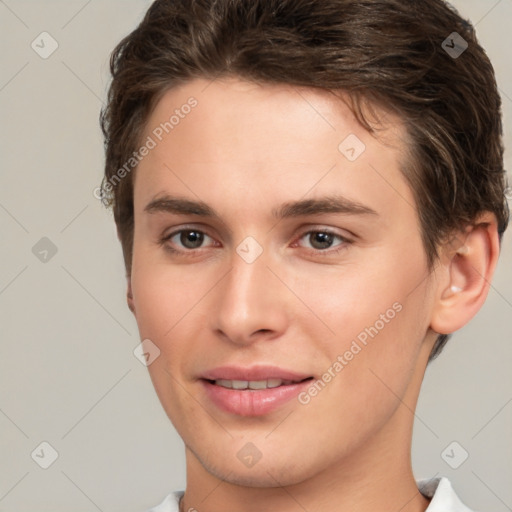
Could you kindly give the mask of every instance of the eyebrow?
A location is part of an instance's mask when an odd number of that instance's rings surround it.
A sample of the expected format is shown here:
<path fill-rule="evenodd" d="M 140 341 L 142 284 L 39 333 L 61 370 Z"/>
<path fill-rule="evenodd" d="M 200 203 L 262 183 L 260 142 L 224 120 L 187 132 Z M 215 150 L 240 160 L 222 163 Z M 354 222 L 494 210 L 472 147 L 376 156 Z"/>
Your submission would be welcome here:
<path fill-rule="evenodd" d="M 363 204 L 338 195 L 334 195 L 313 199 L 309 199 L 285 202 L 278 208 L 272 209 L 271 213 L 274 218 L 279 219 L 334 213 L 352 215 L 373 215 L 378 216 L 377 212 L 371 208 Z M 147 204 L 143 211 L 151 214 L 159 212 L 170 213 L 181 215 L 195 215 L 220 220 L 220 215 L 212 208 L 204 202 L 166 195 L 154 199 Z"/>

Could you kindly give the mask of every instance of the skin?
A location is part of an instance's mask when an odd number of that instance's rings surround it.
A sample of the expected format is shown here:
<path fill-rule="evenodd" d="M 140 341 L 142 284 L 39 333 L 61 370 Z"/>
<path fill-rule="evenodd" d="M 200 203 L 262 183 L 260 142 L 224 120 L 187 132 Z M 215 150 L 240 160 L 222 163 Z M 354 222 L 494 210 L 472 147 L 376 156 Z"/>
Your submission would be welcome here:
<path fill-rule="evenodd" d="M 128 281 L 128 303 L 136 317 L 141 339 L 150 339 L 160 350 L 160 356 L 147 368 L 164 409 L 186 445 L 187 487 L 180 509 L 204 512 L 277 511 L 424 511 L 430 502 L 419 493 L 411 468 L 410 451 L 415 407 L 429 354 L 438 333 L 453 332 L 468 322 L 484 302 L 499 252 L 495 218 L 487 213 L 446 247 L 432 272 L 428 268 L 412 193 L 400 170 L 407 138 L 399 120 L 388 114 L 385 129 L 376 140 L 358 124 L 348 107 L 332 93 L 283 85 L 259 85 L 234 78 L 212 81 L 198 79 L 165 93 L 148 120 L 142 141 L 193 95 L 199 104 L 139 163 L 134 185 L 135 224 L 132 271 Z M 221 365 L 270 364 L 320 378 L 350 346 L 353 340 L 397 302 L 402 308 L 307 405 L 295 399 L 261 417 L 243 417 L 222 411 L 209 401 L 198 378 L 205 371 Z M 270 212 L 285 202 L 320 197 L 336 193 L 373 209 L 376 215 L 327 213 L 275 220 Z M 220 218 L 143 211 L 148 202 L 165 194 L 203 201 L 217 212 Z M 161 237 L 186 228 L 206 233 L 201 247 L 185 247 L 179 235 L 160 244 Z M 366 150 L 352 163 L 337 148 L 350 133 L 365 143 Z M 247 263 L 235 250 L 248 235 L 254 238 L 264 251 L 253 263 Z M 236 455 L 250 441 L 262 455 L 253 467 L 246 467 Z M 313 232 L 328 229 L 336 234 L 330 246 L 320 250 Z"/>

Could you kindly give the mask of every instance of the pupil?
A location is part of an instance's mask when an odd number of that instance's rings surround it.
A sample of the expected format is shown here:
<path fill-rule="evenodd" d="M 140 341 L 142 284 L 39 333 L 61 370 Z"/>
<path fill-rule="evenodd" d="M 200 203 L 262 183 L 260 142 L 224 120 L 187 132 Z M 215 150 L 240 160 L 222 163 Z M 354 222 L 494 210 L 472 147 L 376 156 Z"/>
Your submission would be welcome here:
<path fill-rule="evenodd" d="M 196 248 L 201 246 L 204 237 L 202 233 L 192 231 L 181 232 L 180 240 L 183 245 L 188 248 Z"/>
<path fill-rule="evenodd" d="M 317 233 L 313 233 L 310 237 L 311 245 L 317 249 L 328 248 L 332 243 L 333 235 L 328 233 L 319 232 Z"/>

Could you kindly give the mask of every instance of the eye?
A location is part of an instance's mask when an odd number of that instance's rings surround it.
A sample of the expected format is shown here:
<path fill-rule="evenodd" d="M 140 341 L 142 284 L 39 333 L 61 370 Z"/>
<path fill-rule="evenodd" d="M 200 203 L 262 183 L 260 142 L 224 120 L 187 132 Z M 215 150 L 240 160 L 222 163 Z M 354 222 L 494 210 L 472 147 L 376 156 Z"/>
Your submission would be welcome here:
<path fill-rule="evenodd" d="M 192 250 L 200 248 L 205 240 L 208 239 L 212 240 L 210 236 L 198 229 L 188 228 L 173 232 L 161 239 L 162 243 L 166 242 L 170 242 L 174 245 L 188 250 Z"/>
<path fill-rule="evenodd" d="M 334 251 L 329 251 L 329 253 L 336 252 L 346 246 L 350 241 L 344 237 L 327 229 L 310 231 L 309 231 L 301 236 L 300 240 L 306 240 L 306 247 L 318 251 L 326 252 L 326 249 L 333 247 L 341 246 L 341 248 Z M 340 241 L 338 244 L 334 244 L 336 239 Z"/>

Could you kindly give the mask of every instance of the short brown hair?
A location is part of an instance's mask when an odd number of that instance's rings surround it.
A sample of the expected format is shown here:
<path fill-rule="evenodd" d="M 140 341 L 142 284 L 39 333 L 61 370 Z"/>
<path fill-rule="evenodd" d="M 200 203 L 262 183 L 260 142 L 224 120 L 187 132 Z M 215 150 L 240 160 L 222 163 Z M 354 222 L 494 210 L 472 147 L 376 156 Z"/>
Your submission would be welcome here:
<path fill-rule="evenodd" d="M 496 215 L 500 240 L 508 224 L 509 212 L 505 195 L 506 177 L 503 165 L 501 102 L 492 66 L 485 52 L 478 43 L 473 26 L 442 0 L 226 0 L 155 0 L 138 27 L 121 41 L 112 52 L 110 60 L 112 79 L 105 108 L 101 110 L 100 121 L 105 140 L 106 164 L 100 193 L 104 204 L 112 207 L 123 251 L 127 275 L 131 274 L 134 222 L 133 199 L 133 172 L 117 174 L 137 147 L 152 109 L 167 90 L 197 78 L 213 79 L 223 76 L 233 76 L 262 83 L 296 85 L 348 93 L 359 121 L 372 133 L 361 108 L 362 100 L 393 109 L 407 125 L 411 158 L 404 172 L 414 194 L 422 229 L 422 237 L 430 268 L 436 260 L 438 245 L 452 232 L 474 222 L 480 212 L 489 211 Z M 450 335 L 440 335 L 432 351 L 429 361 L 438 355 Z M 465 42 L 468 46 L 460 56 L 448 50 L 464 50 Z"/>

